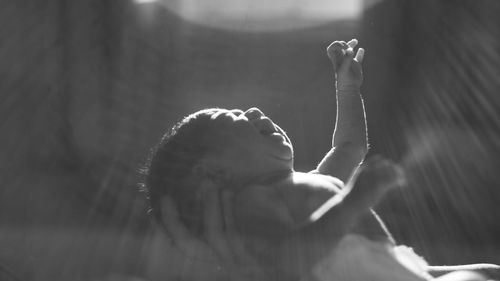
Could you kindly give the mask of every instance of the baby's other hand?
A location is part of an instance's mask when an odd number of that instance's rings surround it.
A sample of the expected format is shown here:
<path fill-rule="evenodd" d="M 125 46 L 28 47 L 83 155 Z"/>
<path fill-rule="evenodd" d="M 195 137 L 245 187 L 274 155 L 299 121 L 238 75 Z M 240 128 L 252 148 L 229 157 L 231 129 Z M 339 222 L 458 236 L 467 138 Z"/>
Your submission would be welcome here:
<path fill-rule="evenodd" d="M 373 192 L 380 193 L 381 196 L 386 192 L 396 187 L 400 187 L 406 184 L 406 178 L 403 170 L 401 166 L 388 159 L 379 156 L 375 156 L 367 160 L 362 166 L 357 176 L 355 186 L 364 190 L 358 190 L 361 192 L 366 192 L 368 193 Z"/>
<path fill-rule="evenodd" d="M 331 221 L 336 221 L 338 225 L 347 225 L 356 220 L 359 215 L 364 213 L 375 206 L 384 196 L 388 191 L 396 187 L 404 185 L 406 181 L 402 168 L 397 164 L 387 159 L 380 157 L 374 157 L 364 163 L 338 196 L 334 196 L 319 208 L 311 216 L 311 221 L 315 221 L 324 216 L 327 212 L 332 213 L 331 209 L 338 206 L 334 212 L 338 215 Z"/>

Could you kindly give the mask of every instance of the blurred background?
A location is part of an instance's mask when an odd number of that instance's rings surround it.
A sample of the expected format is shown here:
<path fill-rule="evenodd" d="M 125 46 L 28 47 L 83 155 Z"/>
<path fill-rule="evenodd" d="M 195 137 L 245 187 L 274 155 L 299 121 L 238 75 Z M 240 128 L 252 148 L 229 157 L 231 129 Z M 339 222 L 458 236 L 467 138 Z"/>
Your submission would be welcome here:
<path fill-rule="evenodd" d="M 183 116 L 206 107 L 248 108 L 256 105 L 288 132 L 295 146 L 297 170 L 311 170 L 329 148 L 335 120 L 335 103 L 333 73 L 324 50 L 331 41 L 356 38 L 367 51 L 364 63 L 365 82 L 363 87 L 372 154 L 381 154 L 402 164 L 409 177 L 409 186 L 390 194 L 378 209 L 398 241 L 411 246 L 432 264 L 450 264 L 488 262 L 500 264 L 500 100 L 500 2 L 495 0 L 420 0 L 323 0 L 319 1 L 209 0 L 111 0 L 51 1 L 2 1 L 0 14 L 0 280 L 180 280 L 192 270 L 151 231 L 143 195 L 138 192 L 139 172 L 152 147 L 166 130 Z"/>

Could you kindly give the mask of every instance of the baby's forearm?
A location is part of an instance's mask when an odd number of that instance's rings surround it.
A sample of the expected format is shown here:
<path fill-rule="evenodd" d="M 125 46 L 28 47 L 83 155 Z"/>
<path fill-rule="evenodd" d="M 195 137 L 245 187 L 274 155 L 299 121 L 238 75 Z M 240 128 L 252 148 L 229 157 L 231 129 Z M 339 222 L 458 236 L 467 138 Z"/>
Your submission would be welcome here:
<path fill-rule="evenodd" d="M 335 128 L 332 139 L 332 147 L 337 148 L 342 148 L 342 146 L 348 145 L 356 147 L 365 152 L 368 148 L 367 133 L 364 103 L 359 89 L 351 89 L 347 90 L 341 89 L 337 89 L 337 112 Z"/>
<path fill-rule="evenodd" d="M 332 149 L 325 156 L 317 167 L 317 171 L 322 174 L 330 175 L 336 177 L 345 182 L 347 182 L 363 160 L 368 150 L 367 132 L 365 114 L 363 101 L 359 90 L 351 89 L 353 90 L 341 90 L 337 91 L 337 111 L 336 124 L 332 139 Z"/>

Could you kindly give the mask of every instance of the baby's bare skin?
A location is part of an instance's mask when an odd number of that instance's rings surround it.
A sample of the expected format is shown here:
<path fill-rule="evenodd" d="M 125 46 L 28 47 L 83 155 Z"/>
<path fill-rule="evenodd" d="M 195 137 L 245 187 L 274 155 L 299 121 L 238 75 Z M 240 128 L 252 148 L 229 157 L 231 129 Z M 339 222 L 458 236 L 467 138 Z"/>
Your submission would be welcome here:
<path fill-rule="evenodd" d="M 329 253 L 346 234 L 350 233 L 357 221 L 364 217 L 364 224 L 368 219 L 371 223 L 357 229 L 357 233 L 370 232 L 369 236 L 375 232 L 385 241 L 390 241 L 382 227 L 369 211 L 383 196 L 387 191 L 394 188 L 403 182 L 402 170 L 395 164 L 388 160 L 378 158 L 370 161 L 363 165 L 353 182 L 352 186 L 344 186 L 338 179 L 328 176 L 311 173 L 294 173 L 274 183 L 270 183 L 266 186 L 257 186 L 249 187 L 235 195 L 235 225 L 252 247 L 248 249 L 255 249 L 255 255 L 265 262 L 268 267 L 279 271 L 276 275 L 294 278 L 304 275 L 306 271 Z M 274 261 L 280 261 L 277 265 Z M 254 208 L 259 205 L 259 209 Z"/>

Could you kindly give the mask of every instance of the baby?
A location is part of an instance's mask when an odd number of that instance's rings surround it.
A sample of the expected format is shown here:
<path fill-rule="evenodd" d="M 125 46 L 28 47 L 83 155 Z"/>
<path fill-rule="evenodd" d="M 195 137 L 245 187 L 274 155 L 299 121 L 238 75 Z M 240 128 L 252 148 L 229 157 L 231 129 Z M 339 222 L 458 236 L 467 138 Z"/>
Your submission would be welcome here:
<path fill-rule="evenodd" d="M 244 111 L 215 108 L 202 110 L 185 118 L 168 132 L 154 151 L 147 170 L 146 185 L 154 217 L 161 223 L 164 219 L 162 215 L 162 198 L 169 197 L 177 203 L 179 216 L 190 232 L 203 240 L 208 240 L 204 235 L 211 226 L 204 221 L 207 198 L 211 194 L 231 194 L 231 207 L 222 208 L 221 215 L 227 225 L 231 224 L 242 237 L 248 250 L 260 263 L 266 274 L 276 280 L 350 280 L 361 278 L 373 280 L 422 280 L 431 278 L 421 260 L 410 251 L 404 251 L 403 258 L 399 258 L 393 241 L 371 209 L 386 192 L 402 183 L 403 178 L 401 168 L 387 160 L 375 159 L 367 162 L 356 172 L 367 151 L 366 121 L 360 91 L 362 80 L 361 64 L 364 53 L 363 48 L 354 53 L 357 40 L 346 42 L 335 41 L 327 50 L 336 72 L 337 84 L 337 117 L 331 149 L 313 172 L 305 173 L 293 170 L 293 146 L 285 132 L 256 107 Z M 474 276 L 473 280 L 482 280 L 480 275 Z"/>

